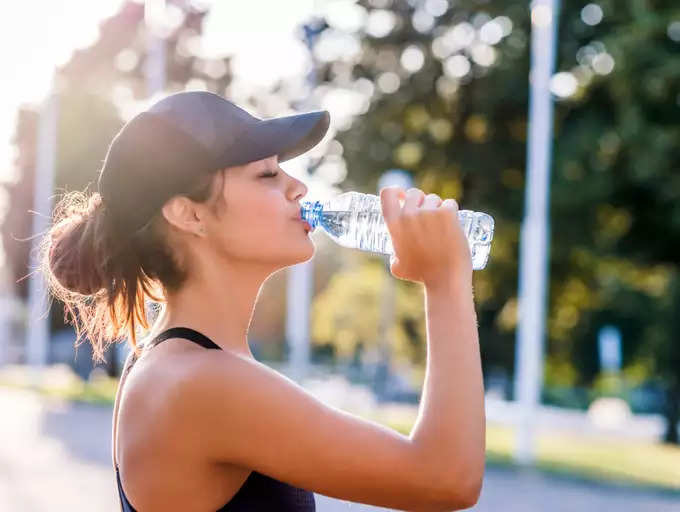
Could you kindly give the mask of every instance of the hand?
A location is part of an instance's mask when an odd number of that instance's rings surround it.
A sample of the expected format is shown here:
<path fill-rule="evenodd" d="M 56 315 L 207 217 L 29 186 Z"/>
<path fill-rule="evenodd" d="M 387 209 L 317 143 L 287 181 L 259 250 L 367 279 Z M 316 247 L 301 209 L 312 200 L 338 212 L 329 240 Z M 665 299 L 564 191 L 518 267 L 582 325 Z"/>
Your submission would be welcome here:
<path fill-rule="evenodd" d="M 394 252 L 390 259 L 390 270 L 392 275 L 400 279 L 431 285 L 436 285 L 444 279 L 471 281 L 472 273 L 472 260 L 467 239 L 458 220 L 458 203 L 453 199 L 442 200 L 437 194 L 426 194 L 417 188 L 411 188 L 407 191 L 400 187 L 387 187 L 380 190 L 380 197 L 383 216 L 392 240 Z M 398 202 L 404 198 L 403 208 Z"/>

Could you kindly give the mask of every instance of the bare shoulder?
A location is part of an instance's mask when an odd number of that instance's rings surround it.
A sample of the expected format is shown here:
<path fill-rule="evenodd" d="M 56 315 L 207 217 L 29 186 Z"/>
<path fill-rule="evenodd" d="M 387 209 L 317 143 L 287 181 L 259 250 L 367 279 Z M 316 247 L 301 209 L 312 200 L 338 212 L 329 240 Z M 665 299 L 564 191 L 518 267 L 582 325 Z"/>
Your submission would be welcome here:
<path fill-rule="evenodd" d="M 175 380 L 173 392 L 173 421 L 181 431 L 181 435 L 195 443 L 194 449 L 201 452 L 202 456 L 213 461 L 248 468 L 303 489 L 346 500 L 405 510 L 448 510 L 470 506 L 476 483 L 452 468 L 434 467 L 419 451 L 409 437 L 384 426 L 325 404 L 291 379 L 258 361 L 226 352 L 190 357 Z"/>

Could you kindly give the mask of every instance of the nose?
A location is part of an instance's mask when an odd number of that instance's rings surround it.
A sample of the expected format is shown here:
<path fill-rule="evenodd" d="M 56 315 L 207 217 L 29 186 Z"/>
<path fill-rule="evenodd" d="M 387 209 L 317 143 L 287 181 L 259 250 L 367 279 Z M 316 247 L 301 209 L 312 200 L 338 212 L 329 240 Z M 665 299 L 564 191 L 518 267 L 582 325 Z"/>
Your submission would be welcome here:
<path fill-rule="evenodd" d="M 289 189 L 289 193 L 293 201 L 298 201 L 308 193 L 308 187 L 302 181 L 297 179 L 293 177 L 291 185 Z"/>

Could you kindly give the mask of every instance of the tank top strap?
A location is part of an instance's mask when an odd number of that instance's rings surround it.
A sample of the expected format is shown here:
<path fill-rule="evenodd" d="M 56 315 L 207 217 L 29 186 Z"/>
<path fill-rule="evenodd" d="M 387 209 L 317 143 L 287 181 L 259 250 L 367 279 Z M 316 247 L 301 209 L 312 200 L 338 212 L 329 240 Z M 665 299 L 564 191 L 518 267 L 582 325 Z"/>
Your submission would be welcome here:
<path fill-rule="evenodd" d="M 151 348 L 168 339 L 175 338 L 180 338 L 189 340 L 202 346 L 208 349 L 214 349 L 221 350 L 221 347 L 213 342 L 213 341 L 203 334 L 193 329 L 185 327 L 174 327 L 163 331 L 148 342 L 149 348 Z"/>

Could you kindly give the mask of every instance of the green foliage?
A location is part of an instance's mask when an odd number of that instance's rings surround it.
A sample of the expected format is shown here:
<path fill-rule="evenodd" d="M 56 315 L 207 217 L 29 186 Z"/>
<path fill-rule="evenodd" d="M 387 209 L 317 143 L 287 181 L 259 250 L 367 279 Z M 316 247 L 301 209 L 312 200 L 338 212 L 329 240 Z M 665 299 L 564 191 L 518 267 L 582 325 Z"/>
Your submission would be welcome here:
<path fill-rule="evenodd" d="M 89 185 L 92 192 L 97 190 L 96 179 L 110 141 L 122 124 L 119 114 L 112 103 L 99 95 L 78 90 L 68 89 L 60 94 L 59 103 L 60 113 L 58 129 L 58 149 L 55 185 L 57 189 L 80 190 Z M 87 118 L 88 130 L 83 126 Z"/>
<path fill-rule="evenodd" d="M 547 330 L 548 382 L 565 381 L 571 384 L 590 384 L 599 372 L 596 348 L 597 331 L 606 321 L 622 328 L 625 366 L 642 358 L 654 361 L 654 371 L 680 386 L 680 327 L 677 319 L 680 302 L 677 248 L 680 234 L 680 44 L 669 36 L 670 24 L 680 19 L 677 2 L 657 0 L 597 1 L 602 10 L 602 21 L 591 26 L 581 16 L 586 2 L 564 1 L 559 16 L 558 71 L 571 73 L 577 84 L 571 96 L 557 99 L 551 193 L 550 283 Z M 389 167 L 405 167 L 414 173 L 418 187 L 458 200 L 462 207 L 485 211 L 495 217 L 497 229 L 488 267 L 474 276 L 484 365 L 513 369 L 519 232 L 524 195 L 527 126 L 530 22 L 528 3 L 460 1 L 432 21 L 431 29 L 415 21 L 418 2 L 362 0 L 358 3 L 370 11 L 387 6 L 397 18 L 396 26 L 384 37 L 360 33 L 362 54 L 339 71 L 339 64 L 330 62 L 322 74 L 334 87 L 353 88 L 364 78 L 375 85 L 369 110 L 339 136 L 349 168 L 346 188 L 374 190 L 380 174 Z M 497 15 L 512 19 L 512 32 L 492 44 L 493 63 L 475 57 L 474 43 L 442 52 L 442 39 L 471 25 L 478 30 Z M 412 73 L 400 63 L 405 49 L 416 46 L 425 57 L 421 68 Z M 460 78 L 451 77 L 449 57 L 456 54 L 467 59 L 471 69 Z M 387 72 L 400 77 L 397 90 L 381 87 Z"/>
<path fill-rule="evenodd" d="M 311 338 L 314 345 L 332 344 L 336 357 L 346 361 L 353 359 L 358 351 L 374 356 L 381 343 L 380 327 L 383 292 L 387 280 L 392 279 L 384 263 L 374 257 L 361 255 L 356 264 L 334 274 L 323 291 L 316 296 L 312 308 Z M 398 280 L 395 284 L 395 316 L 394 327 L 385 333 L 395 362 L 423 363 L 425 354 L 425 328 L 422 314 L 423 294 L 421 285 Z"/>

